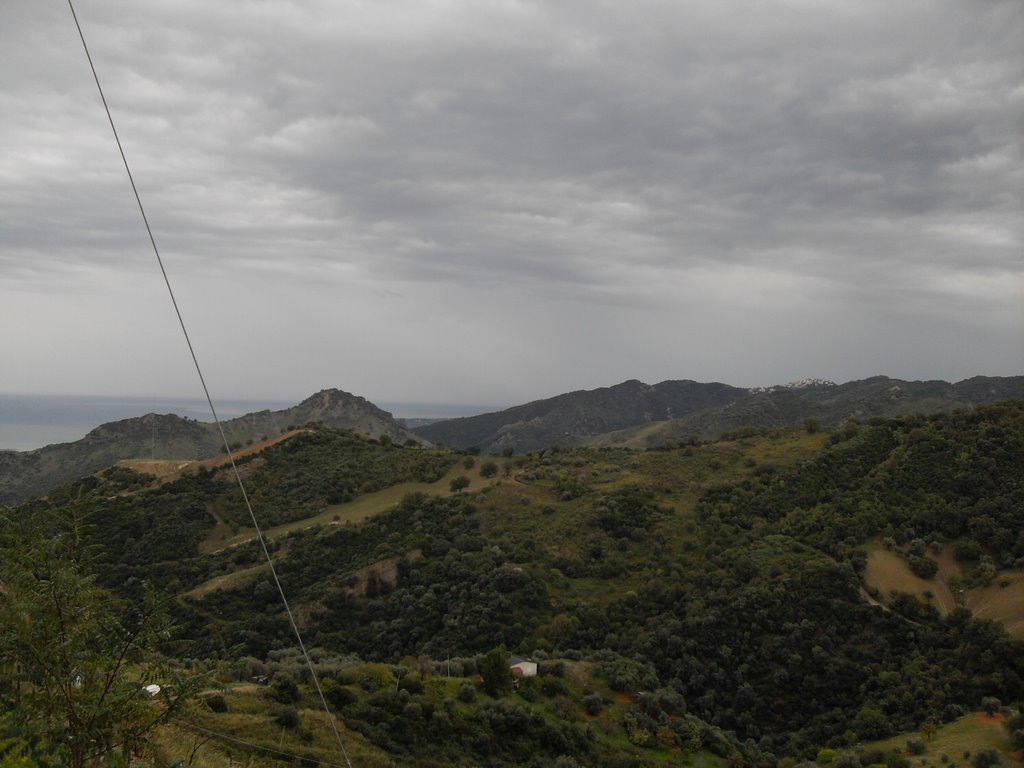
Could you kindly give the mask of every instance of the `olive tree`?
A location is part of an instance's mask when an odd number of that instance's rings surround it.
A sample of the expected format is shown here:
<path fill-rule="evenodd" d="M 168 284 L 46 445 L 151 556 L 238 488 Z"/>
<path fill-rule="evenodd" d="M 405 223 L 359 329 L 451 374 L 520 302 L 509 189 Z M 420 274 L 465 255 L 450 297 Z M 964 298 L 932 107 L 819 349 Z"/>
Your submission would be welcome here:
<path fill-rule="evenodd" d="M 83 768 L 101 763 L 108 766 L 128 765 L 133 753 L 143 750 L 154 728 L 179 708 L 195 691 L 194 681 L 183 682 L 152 654 L 156 642 L 169 628 L 157 601 L 150 595 L 130 607 L 96 584 L 90 565 L 94 554 L 83 542 L 83 505 L 77 502 L 62 509 L 32 514 L 0 508 L 0 679 L 0 740 L 16 744 L 18 751 L 40 762 Z"/>

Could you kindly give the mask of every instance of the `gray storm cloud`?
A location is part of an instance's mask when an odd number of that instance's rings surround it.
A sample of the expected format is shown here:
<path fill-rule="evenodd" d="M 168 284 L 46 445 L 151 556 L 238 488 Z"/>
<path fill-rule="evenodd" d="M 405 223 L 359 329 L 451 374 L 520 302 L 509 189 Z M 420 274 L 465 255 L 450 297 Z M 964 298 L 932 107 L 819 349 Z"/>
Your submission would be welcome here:
<path fill-rule="evenodd" d="M 1024 110 L 1024 8 L 1018 2 L 970 2 L 564 3 L 164 3 L 95 1 L 78 10 L 162 251 L 210 367 L 225 394 L 289 398 L 332 385 L 380 399 L 507 403 L 630 379 L 690 378 L 753 385 L 812 375 L 842 380 L 884 373 L 911 379 L 1020 373 L 1024 367 L 1020 124 Z M 0 27 L 0 142 L 0 308 L 9 391 L 165 392 L 193 388 L 169 308 L 150 285 L 159 278 L 69 14 L 57 6 L 10 0 Z"/>

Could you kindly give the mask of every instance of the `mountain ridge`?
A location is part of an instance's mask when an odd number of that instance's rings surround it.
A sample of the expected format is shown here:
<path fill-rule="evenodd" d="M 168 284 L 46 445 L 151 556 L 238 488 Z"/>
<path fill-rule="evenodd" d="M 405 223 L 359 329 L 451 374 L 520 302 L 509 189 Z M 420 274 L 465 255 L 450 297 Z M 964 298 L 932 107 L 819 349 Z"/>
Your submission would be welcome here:
<path fill-rule="evenodd" d="M 881 375 L 839 384 L 821 379 L 805 379 L 771 387 L 741 388 L 718 382 L 698 382 L 688 379 L 668 380 L 652 385 L 633 378 L 608 387 L 574 391 L 484 414 L 438 421 L 411 429 L 365 398 L 334 388 L 320 390 L 291 408 L 275 411 L 265 409 L 221 422 L 229 443 L 236 447 L 274 435 L 289 427 L 312 421 L 402 443 L 409 441 L 436 443 L 458 448 L 477 446 L 490 453 L 527 451 L 559 445 L 621 445 L 643 448 L 677 439 L 712 438 L 737 429 L 801 426 L 809 419 L 822 428 L 836 427 L 852 418 L 864 419 L 952 409 L 1002 399 L 1024 399 L 1024 376 L 1006 377 L 977 376 L 954 383 L 936 380 L 910 382 Z M 151 414 L 100 424 L 78 441 L 54 444 L 29 451 L 0 451 L 0 504 L 14 504 L 129 458 L 184 460 L 212 458 L 223 450 L 216 424 L 168 414 Z"/>
<path fill-rule="evenodd" d="M 1024 376 L 1008 377 L 977 376 L 954 383 L 938 380 L 912 381 L 876 376 L 839 384 L 817 378 L 770 387 L 740 388 L 716 382 L 701 383 L 690 380 L 667 380 L 651 386 L 634 379 L 610 387 L 572 392 L 492 413 L 441 421 L 413 430 L 433 442 L 456 447 L 478 446 L 486 452 L 526 451 L 557 444 L 629 444 L 643 448 L 670 439 L 693 437 L 708 439 L 739 428 L 802 426 L 807 419 L 814 419 L 822 427 L 835 427 L 852 418 L 872 418 L 966 407 L 995 400 L 1024 398 Z"/>
<path fill-rule="evenodd" d="M 28 451 L 0 451 L 0 503 L 13 504 L 127 459 L 140 458 L 187 460 L 212 458 L 223 451 L 223 443 L 215 422 L 202 422 L 172 414 L 149 414 L 100 424 L 77 441 L 55 444 Z M 315 421 L 330 427 L 349 429 L 376 438 L 385 437 L 393 441 L 421 443 L 425 440 L 409 431 L 390 414 L 362 397 L 335 388 L 318 391 L 291 408 L 277 411 L 267 409 L 220 421 L 229 444 L 236 447 L 280 433 L 289 426 Z"/>

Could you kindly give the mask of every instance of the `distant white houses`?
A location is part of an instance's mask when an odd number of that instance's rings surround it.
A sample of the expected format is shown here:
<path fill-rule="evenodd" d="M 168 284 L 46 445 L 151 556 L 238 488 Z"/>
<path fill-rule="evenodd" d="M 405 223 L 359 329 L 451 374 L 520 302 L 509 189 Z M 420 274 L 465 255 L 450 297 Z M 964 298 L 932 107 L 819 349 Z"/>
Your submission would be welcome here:
<path fill-rule="evenodd" d="M 509 660 L 510 669 L 515 677 L 532 677 L 537 676 L 538 666 L 536 662 L 530 661 L 517 656 L 511 656 Z"/>

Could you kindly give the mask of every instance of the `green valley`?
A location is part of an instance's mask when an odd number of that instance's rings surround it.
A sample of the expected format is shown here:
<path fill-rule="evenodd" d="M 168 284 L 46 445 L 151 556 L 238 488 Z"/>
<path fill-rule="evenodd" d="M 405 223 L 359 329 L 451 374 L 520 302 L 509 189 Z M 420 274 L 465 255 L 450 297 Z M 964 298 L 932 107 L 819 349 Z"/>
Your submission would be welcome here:
<path fill-rule="evenodd" d="M 1024 562 L 1024 403 L 1009 401 L 949 412 L 845 422 L 837 428 L 742 428 L 713 441 L 668 439 L 646 450 L 605 445 L 556 447 L 488 456 L 471 449 L 430 449 L 316 425 L 239 459 L 240 468 L 321 683 L 357 765 L 793 766 L 830 750 L 851 768 L 876 762 L 865 745 L 933 724 L 956 723 L 995 700 L 1011 719 L 1024 698 L 1024 653 L 1017 612 Z M 147 754 L 161 766 L 191 757 L 202 765 L 337 764 L 341 762 L 232 476 L 211 465 L 157 477 L 120 465 L 6 512 L 4 547 L 17 547 L 19 526 L 75 509 L 76 534 L 91 551 L 96 582 L 130 615 L 155 591 L 176 628 L 152 648 L 185 679 L 200 679 L 204 690 L 156 731 Z M 500 648 L 538 662 L 538 677 L 520 678 L 511 690 L 492 689 L 486 659 Z M 0 752 L 32 754 L 8 715 L 0 727 Z M 18 704 L 17 686 L 7 665 L 0 690 L 10 707 Z M 1016 765 L 1009 734 L 998 752 L 1005 765 Z"/>

